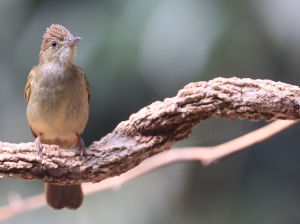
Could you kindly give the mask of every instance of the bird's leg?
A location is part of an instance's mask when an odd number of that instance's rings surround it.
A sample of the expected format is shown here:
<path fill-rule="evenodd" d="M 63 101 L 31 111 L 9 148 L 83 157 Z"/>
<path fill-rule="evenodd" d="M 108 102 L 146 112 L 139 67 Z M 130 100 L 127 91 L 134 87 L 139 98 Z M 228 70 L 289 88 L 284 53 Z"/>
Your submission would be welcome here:
<path fill-rule="evenodd" d="M 80 136 L 79 134 L 76 134 L 78 139 L 77 144 L 78 149 L 80 152 L 80 159 L 82 159 L 82 156 L 86 154 L 86 149 L 84 143 L 84 142 Z"/>
<path fill-rule="evenodd" d="M 41 134 L 39 134 L 36 138 L 34 142 L 35 146 L 35 149 L 39 152 L 37 153 L 41 156 L 39 157 L 42 157 L 42 147 L 41 138 Z"/>

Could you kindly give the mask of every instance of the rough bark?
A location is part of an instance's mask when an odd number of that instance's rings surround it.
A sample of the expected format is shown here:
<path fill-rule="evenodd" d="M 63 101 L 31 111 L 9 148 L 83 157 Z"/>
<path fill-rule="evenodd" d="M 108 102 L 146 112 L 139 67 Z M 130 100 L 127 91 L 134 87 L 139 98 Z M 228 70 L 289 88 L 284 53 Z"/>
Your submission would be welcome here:
<path fill-rule="evenodd" d="M 129 120 L 121 122 L 114 130 L 99 141 L 95 141 L 87 149 L 86 155 L 80 161 L 80 156 L 75 147 L 61 147 L 53 145 L 43 145 L 43 158 L 41 159 L 35 149 L 33 143 L 25 143 L 15 144 L 0 142 L 0 175 L 16 178 L 22 178 L 26 180 L 39 180 L 56 184 L 74 184 L 86 182 L 98 182 L 107 178 L 122 174 L 136 166 L 148 157 L 169 149 L 175 143 L 188 137 L 191 132 L 191 128 L 202 120 L 220 117 L 228 119 L 240 118 L 256 121 L 264 118 L 268 121 L 277 119 L 290 120 L 298 120 L 300 105 L 300 87 L 274 81 L 231 78 L 217 78 L 208 82 L 201 82 L 191 83 L 186 86 L 173 98 L 166 98 L 163 102 L 157 101 L 130 116 Z"/>

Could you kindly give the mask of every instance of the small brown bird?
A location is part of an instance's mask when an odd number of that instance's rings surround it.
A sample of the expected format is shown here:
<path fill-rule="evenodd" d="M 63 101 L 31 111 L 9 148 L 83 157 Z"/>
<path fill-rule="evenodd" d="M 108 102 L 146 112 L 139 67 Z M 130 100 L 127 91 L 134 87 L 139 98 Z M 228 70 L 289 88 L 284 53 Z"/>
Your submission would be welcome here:
<path fill-rule="evenodd" d="M 76 56 L 76 45 L 82 38 L 73 36 L 64 26 L 52 24 L 46 31 L 44 35 L 39 58 L 39 64 L 31 70 L 25 88 L 25 96 L 27 107 L 27 117 L 30 127 L 32 133 L 35 138 L 35 147 L 39 154 L 42 155 L 42 143 L 64 146 L 72 146 L 77 145 L 81 153 L 81 157 L 85 152 L 85 148 L 84 143 L 80 136 L 84 130 L 88 119 L 89 109 L 89 104 L 91 96 L 89 84 L 82 69 L 74 64 L 73 61 Z M 81 185 L 70 185 L 60 186 L 47 183 L 45 186 L 46 199 L 48 204 L 55 209 L 61 209 L 65 207 L 72 209 L 77 209 L 82 204 L 83 196 Z"/>

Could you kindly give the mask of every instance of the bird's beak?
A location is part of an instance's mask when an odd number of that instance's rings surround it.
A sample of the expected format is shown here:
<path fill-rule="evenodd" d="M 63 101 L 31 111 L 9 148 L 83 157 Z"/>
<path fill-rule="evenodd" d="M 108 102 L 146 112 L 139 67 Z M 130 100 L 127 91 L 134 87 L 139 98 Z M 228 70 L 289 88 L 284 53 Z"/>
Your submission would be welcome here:
<path fill-rule="evenodd" d="M 82 40 L 80 37 L 72 37 L 69 41 L 64 44 L 65 47 L 69 47 L 76 44 L 77 43 Z"/>

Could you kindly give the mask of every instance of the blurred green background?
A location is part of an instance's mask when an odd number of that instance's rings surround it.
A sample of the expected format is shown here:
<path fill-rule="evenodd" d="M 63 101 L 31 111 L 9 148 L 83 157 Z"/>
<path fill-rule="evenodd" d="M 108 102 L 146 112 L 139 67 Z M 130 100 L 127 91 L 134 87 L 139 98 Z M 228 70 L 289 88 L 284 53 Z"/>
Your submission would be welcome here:
<path fill-rule="evenodd" d="M 65 26 L 73 35 L 83 37 L 78 46 L 76 62 L 84 71 L 90 83 L 92 95 L 89 121 L 83 136 L 87 146 L 113 130 L 117 124 L 153 101 L 175 96 L 184 85 L 196 81 L 205 81 L 218 77 L 242 77 L 269 79 L 300 85 L 300 1 L 296 0 L 136 0 L 67 1 L 25 0 L 0 0 L 0 140 L 15 143 L 33 141 L 27 122 L 25 101 L 23 95 L 26 79 L 32 67 L 38 64 L 38 56 L 44 32 L 53 22 Z M 107 190 L 86 197 L 83 206 L 76 211 L 54 211 L 48 207 L 15 216 L 3 223 L 76 223 L 175 224 L 184 223 L 189 224 L 292 223 L 300 223 L 300 150 L 299 125 L 295 125 L 269 140 L 230 156 L 209 167 L 203 167 L 199 162 L 184 162 L 170 165 L 128 182 L 116 190 Z M 254 122 L 234 120 L 211 119 L 196 126 L 190 138 L 176 146 L 202 146 L 217 145 L 242 135 L 265 125 L 266 121 Z M 7 197 L 10 192 L 17 192 L 24 198 L 43 192 L 43 184 L 38 181 L 31 182 L 4 178 L 0 180 L 0 206 L 7 204 Z"/>

